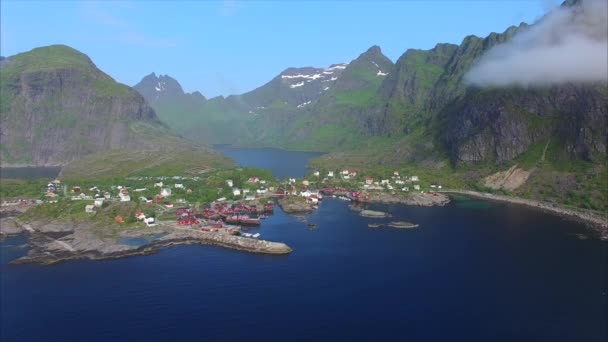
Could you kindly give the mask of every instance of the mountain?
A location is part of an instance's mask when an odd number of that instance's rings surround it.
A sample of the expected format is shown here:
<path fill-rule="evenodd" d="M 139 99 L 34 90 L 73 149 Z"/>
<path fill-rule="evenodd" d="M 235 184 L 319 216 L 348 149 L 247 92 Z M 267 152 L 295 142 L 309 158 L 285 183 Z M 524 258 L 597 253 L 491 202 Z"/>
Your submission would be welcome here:
<path fill-rule="evenodd" d="M 141 95 L 128 86 L 118 83 L 109 76 L 98 69 L 88 56 L 65 45 L 55 45 L 39 48 L 2 59 L 0 66 L 0 111 L 1 123 L 0 138 L 2 143 L 0 153 L 3 166 L 20 165 L 63 165 L 101 151 L 121 149 L 138 150 L 163 150 L 171 148 L 194 148 L 192 144 L 175 135 L 159 120 L 154 111 Z"/>
<path fill-rule="evenodd" d="M 267 83 L 251 91 L 244 94 L 213 98 L 196 106 L 186 105 L 187 100 L 173 96 L 171 101 L 164 99 L 163 91 L 154 91 L 159 87 L 160 78 L 153 78 L 149 75 L 134 87 L 150 102 L 164 122 L 176 129 L 185 136 L 195 140 L 211 143 L 221 143 L 267 145 L 322 150 L 343 147 L 357 130 L 359 118 L 353 117 L 352 122 L 348 127 L 331 127 L 332 123 L 340 125 L 355 111 L 361 111 L 374 96 L 383 79 L 392 71 L 393 64 L 381 51 L 378 46 L 373 46 L 352 62 L 333 64 L 325 68 L 306 67 L 286 69 Z M 169 78 L 174 89 L 181 89 L 178 84 Z"/>
<path fill-rule="evenodd" d="M 202 105 L 207 99 L 199 92 L 194 92 L 190 94 L 185 93 L 179 83 L 174 79 L 167 75 L 162 75 L 156 76 L 156 73 L 151 73 L 143 78 L 138 84 L 133 87 L 136 90 L 152 105 L 163 103 L 169 103 L 173 102 L 178 103 L 182 101 L 192 103 L 196 105 Z"/>
<path fill-rule="evenodd" d="M 382 54 L 380 47 L 374 45 L 354 60 L 347 64 L 333 86 L 326 88 L 319 98 L 308 105 L 299 114 L 282 132 L 281 142 L 286 146 L 301 149 L 322 151 L 348 149 L 357 144 L 361 133 L 370 124 L 367 120 L 367 110 L 377 102 L 376 93 L 383 82 L 393 71 L 394 65 L 392 61 Z"/>

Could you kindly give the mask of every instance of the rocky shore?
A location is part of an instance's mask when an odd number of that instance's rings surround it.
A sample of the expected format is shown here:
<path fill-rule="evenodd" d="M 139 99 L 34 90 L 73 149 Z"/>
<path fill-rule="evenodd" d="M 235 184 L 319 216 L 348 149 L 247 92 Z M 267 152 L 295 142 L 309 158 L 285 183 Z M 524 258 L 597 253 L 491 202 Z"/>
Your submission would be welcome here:
<path fill-rule="evenodd" d="M 306 202 L 305 197 L 295 196 L 284 196 L 277 201 L 281 209 L 286 213 L 305 213 L 312 212 L 314 209 L 312 205 Z"/>
<path fill-rule="evenodd" d="M 73 259 L 109 259 L 151 254 L 163 247 L 184 244 L 202 244 L 215 245 L 249 252 L 267 254 L 287 254 L 291 252 L 291 248 L 284 243 L 253 239 L 221 232 L 207 232 L 192 228 L 179 227 L 172 223 L 165 224 L 153 227 L 121 228 L 114 227 L 102 228 L 90 222 L 51 222 L 39 221 L 27 223 L 21 222 L 17 219 L 5 219 L 12 222 L 10 233 L 17 233 L 28 232 L 30 236 L 28 243 L 30 247 L 27 255 L 10 263 L 14 264 L 33 263 L 50 264 Z"/>
<path fill-rule="evenodd" d="M 359 201 L 366 203 L 383 203 L 392 204 L 394 203 L 417 206 L 443 206 L 450 202 L 450 200 L 448 196 L 442 193 L 424 193 L 416 192 L 404 194 L 398 193 L 393 194 L 382 192 L 365 192 L 360 197 Z"/>
<path fill-rule="evenodd" d="M 533 207 L 563 216 L 581 221 L 597 232 L 601 240 L 608 241 L 608 219 L 606 216 L 599 213 L 581 209 L 576 209 L 566 208 L 555 204 L 509 196 L 499 195 L 466 190 L 444 190 L 443 193 L 449 193 L 465 195 L 473 197 L 522 205 Z"/>

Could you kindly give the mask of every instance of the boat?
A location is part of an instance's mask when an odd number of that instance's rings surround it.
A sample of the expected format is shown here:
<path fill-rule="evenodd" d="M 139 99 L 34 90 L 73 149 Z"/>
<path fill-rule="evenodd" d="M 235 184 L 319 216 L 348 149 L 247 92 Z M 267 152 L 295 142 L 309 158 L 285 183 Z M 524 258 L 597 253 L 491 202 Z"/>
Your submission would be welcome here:
<path fill-rule="evenodd" d="M 384 226 L 383 224 L 377 223 L 372 223 L 368 224 L 368 227 L 372 228 L 376 228 Z"/>
<path fill-rule="evenodd" d="M 241 233 L 241 235 L 246 237 L 250 237 L 253 235 L 250 233 Z"/>
<path fill-rule="evenodd" d="M 252 235 L 251 236 L 251 237 L 256 238 L 258 238 L 260 235 L 260 233 L 256 233 Z"/>

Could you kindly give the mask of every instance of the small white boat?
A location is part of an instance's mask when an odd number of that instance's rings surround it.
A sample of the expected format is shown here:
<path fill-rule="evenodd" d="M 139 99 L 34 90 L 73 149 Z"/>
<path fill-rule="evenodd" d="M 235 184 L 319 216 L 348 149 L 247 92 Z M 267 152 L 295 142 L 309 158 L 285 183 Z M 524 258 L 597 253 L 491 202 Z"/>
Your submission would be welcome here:
<path fill-rule="evenodd" d="M 242 233 L 240 234 L 246 237 L 252 237 L 252 234 L 250 233 Z"/>
<path fill-rule="evenodd" d="M 260 233 L 256 233 L 256 234 L 251 235 L 251 237 L 256 238 L 258 238 L 260 235 Z"/>

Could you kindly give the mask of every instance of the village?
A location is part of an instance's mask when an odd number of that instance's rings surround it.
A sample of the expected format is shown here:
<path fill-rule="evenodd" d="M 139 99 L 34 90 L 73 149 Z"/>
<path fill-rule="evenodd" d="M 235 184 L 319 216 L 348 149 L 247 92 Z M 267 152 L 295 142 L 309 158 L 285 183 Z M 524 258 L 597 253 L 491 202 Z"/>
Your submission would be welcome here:
<path fill-rule="evenodd" d="M 254 238 L 258 238 L 260 233 L 250 234 L 244 231 L 248 227 L 261 225 L 264 219 L 273 213 L 275 203 L 288 213 L 306 213 L 315 210 L 325 197 L 332 197 L 347 201 L 400 203 L 416 205 L 443 205 L 447 197 L 435 192 L 442 189 L 442 184 L 422 182 L 417 175 L 403 176 L 396 170 L 386 177 L 374 178 L 354 170 L 326 171 L 314 170 L 302 179 L 290 178 L 279 181 L 267 171 L 251 168 L 238 168 L 226 170 L 218 170 L 201 175 L 193 176 L 128 177 L 121 180 L 103 181 L 87 180 L 79 181 L 54 179 L 48 183 L 41 193 L 40 198 L 27 201 L 2 201 L 2 207 L 41 204 L 52 206 L 59 202 L 70 202 L 79 207 L 87 215 L 82 218 L 94 219 L 101 209 L 118 204 L 122 210 L 112 217 L 114 223 L 143 227 L 153 227 L 160 224 L 186 227 L 206 232 L 217 232 Z"/>

